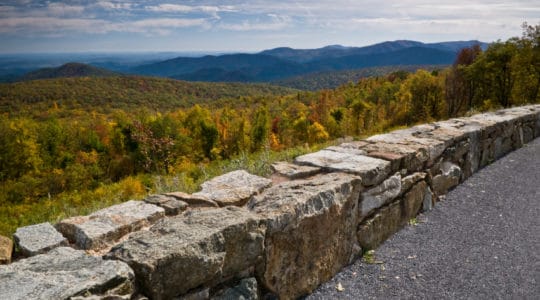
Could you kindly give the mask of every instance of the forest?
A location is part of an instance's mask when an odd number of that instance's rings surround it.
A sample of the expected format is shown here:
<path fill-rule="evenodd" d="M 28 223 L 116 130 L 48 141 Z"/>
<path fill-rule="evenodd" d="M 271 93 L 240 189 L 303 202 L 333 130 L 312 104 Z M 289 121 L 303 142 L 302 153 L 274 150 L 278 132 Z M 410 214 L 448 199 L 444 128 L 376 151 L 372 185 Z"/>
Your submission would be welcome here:
<path fill-rule="evenodd" d="M 195 191 L 199 183 L 222 172 L 237 168 L 246 168 L 257 174 L 268 175 L 270 162 L 276 159 L 287 159 L 343 137 L 359 138 L 405 126 L 470 114 L 481 111 L 540 102 L 540 26 L 523 25 L 523 36 L 493 43 L 484 51 L 478 46 L 461 49 L 453 65 L 441 70 L 396 71 L 386 76 L 369 77 L 334 88 L 316 91 L 304 91 L 260 85 L 223 84 L 219 83 L 193 84 L 179 81 L 142 77 L 71 78 L 39 80 L 0 85 L 0 144 L 3 148 L 0 154 L 0 234 L 9 236 L 19 226 L 46 221 L 56 221 L 67 216 L 79 214 L 132 198 L 140 198 L 147 194 L 174 190 Z"/>

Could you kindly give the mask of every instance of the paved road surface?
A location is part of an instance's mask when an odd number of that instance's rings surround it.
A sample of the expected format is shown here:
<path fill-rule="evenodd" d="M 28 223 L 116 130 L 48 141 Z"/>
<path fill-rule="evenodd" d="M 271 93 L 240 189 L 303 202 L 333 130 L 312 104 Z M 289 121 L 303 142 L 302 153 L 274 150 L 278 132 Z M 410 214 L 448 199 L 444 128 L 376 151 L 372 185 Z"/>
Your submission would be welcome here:
<path fill-rule="evenodd" d="M 540 299 L 540 138 L 484 168 L 452 191 L 433 210 L 418 217 L 419 223 L 415 226 L 408 226 L 388 240 L 375 251 L 376 260 L 383 264 L 369 264 L 359 261 L 346 268 L 329 282 L 320 286 L 308 299 L 526 299 Z M 338 283 L 345 289 L 341 292 L 336 290 Z"/>

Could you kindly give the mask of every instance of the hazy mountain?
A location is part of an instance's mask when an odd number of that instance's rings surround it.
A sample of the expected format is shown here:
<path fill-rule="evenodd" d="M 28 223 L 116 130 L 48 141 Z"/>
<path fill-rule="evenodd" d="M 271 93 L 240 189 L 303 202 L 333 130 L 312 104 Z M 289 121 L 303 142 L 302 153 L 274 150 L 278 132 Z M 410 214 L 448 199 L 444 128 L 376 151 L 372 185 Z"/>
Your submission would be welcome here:
<path fill-rule="evenodd" d="M 219 68 L 225 71 L 231 71 L 245 69 L 249 69 L 253 70 L 267 68 L 283 67 L 288 69 L 301 68 L 299 64 L 287 61 L 274 56 L 259 54 L 229 54 L 217 56 L 209 55 L 201 57 L 180 57 L 156 63 L 140 66 L 132 69 L 131 71 L 136 74 L 160 76 L 173 76 L 183 74 L 187 74 L 206 69 Z"/>
<path fill-rule="evenodd" d="M 430 71 L 443 68 L 445 65 L 398 65 L 396 66 L 391 66 L 369 67 L 351 70 L 333 71 L 326 71 L 310 73 L 275 81 L 271 83 L 273 84 L 303 90 L 308 90 L 315 91 L 323 89 L 332 89 L 347 83 L 350 82 L 358 82 L 361 78 L 379 76 L 384 76 L 398 71 L 413 72 L 419 69 L 429 70 Z"/>
<path fill-rule="evenodd" d="M 58 67 L 54 68 L 44 68 L 33 71 L 26 74 L 19 78 L 18 77 L 18 81 L 25 81 L 41 79 L 63 78 L 66 77 L 100 77 L 117 76 L 121 74 L 115 72 L 85 64 L 71 62 L 73 63 L 67 63 Z"/>
<path fill-rule="evenodd" d="M 369 67 L 390 66 L 421 65 L 447 65 L 452 63 L 459 49 L 477 44 L 485 48 L 487 44 L 476 41 L 463 41 L 432 43 L 428 44 L 416 41 L 400 40 L 396 41 L 386 42 L 364 47 L 347 47 L 339 45 L 332 45 L 316 49 L 296 49 L 283 47 L 267 50 L 254 54 L 245 54 L 209 55 L 201 57 L 179 57 L 155 63 L 143 65 L 130 70 L 131 73 L 137 74 L 169 77 L 179 79 L 196 81 L 253 82 L 274 81 L 316 72 L 350 70 Z"/>
<path fill-rule="evenodd" d="M 484 50 L 488 44 L 474 40 L 470 41 L 459 41 L 435 43 L 425 43 L 407 40 L 398 40 L 396 41 L 389 41 L 363 47 L 347 47 L 339 45 L 332 45 L 317 49 L 295 49 L 284 47 L 266 50 L 259 53 L 298 62 L 305 62 L 346 56 L 359 55 L 380 54 L 392 52 L 414 47 L 431 48 L 446 51 L 457 52 L 461 49 L 478 43 Z"/>
<path fill-rule="evenodd" d="M 399 50 L 379 53 L 361 54 L 356 54 L 333 58 L 325 58 L 307 63 L 308 69 L 316 71 L 323 70 L 347 70 L 378 66 L 413 65 L 422 65 L 426 64 L 433 65 L 444 65 L 451 64 L 455 59 L 455 52 L 423 47 L 408 47 Z"/>

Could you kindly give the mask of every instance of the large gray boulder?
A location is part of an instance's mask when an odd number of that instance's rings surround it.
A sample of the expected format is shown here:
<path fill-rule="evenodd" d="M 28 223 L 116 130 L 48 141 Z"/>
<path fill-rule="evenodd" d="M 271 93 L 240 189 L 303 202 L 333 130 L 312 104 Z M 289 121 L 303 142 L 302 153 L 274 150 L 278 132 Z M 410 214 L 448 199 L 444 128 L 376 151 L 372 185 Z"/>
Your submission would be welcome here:
<path fill-rule="evenodd" d="M 352 154 L 349 152 L 340 152 L 328 150 L 322 150 L 317 152 L 306 154 L 298 157 L 294 160 L 296 164 L 314 166 L 319 167 L 327 171 L 336 172 L 343 172 L 361 176 L 363 186 L 369 186 L 377 184 L 384 180 L 390 174 L 390 163 L 387 161 L 362 155 Z"/>
<path fill-rule="evenodd" d="M 77 296 L 89 296 L 93 295 L 108 296 L 124 296 L 129 297 L 133 292 L 133 284 L 134 274 L 127 264 L 117 261 L 106 261 L 99 257 L 88 256 L 82 251 L 66 247 L 60 247 L 52 250 L 45 254 L 38 255 L 18 261 L 6 266 L 0 266 L 0 299 L 20 300 L 35 299 L 66 299 Z"/>
<path fill-rule="evenodd" d="M 112 259 L 119 259 L 129 264 L 135 272 L 143 292 L 153 299 L 169 299 L 175 296 L 184 294 L 195 288 L 210 287 L 241 272 L 252 269 L 261 261 L 264 245 L 264 227 L 260 225 L 257 216 L 242 208 L 232 206 L 224 208 L 188 211 L 182 215 L 165 219 L 152 226 L 149 231 L 143 231 L 132 234 L 128 240 L 114 247 L 105 257 Z"/>
<path fill-rule="evenodd" d="M 17 245 L 24 256 L 31 256 L 44 253 L 56 247 L 68 245 L 68 240 L 61 235 L 49 222 L 17 228 L 14 234 L 14 238 Z"/>
<path fill-rule="evenodd" d="M 165 210 L 160 207 L 140 201 L 134 201 L 132 200 L 97 211 L 87 216 L 79 216 L 66 219 L 56 224 L 56 228 L 66 237 L 80 248 L 90 250 L 98 250 L 106 248 L 110 246 L 124 236 L 132 232 L 152 224 L 165 216 Z"/>
<path fill-rule="evenodd" d="M 360 177 L 340 172 L 314 176 L 308 180 L 290 181 L 275 185 L 254 198 L 247 206 L 261 217 L 267 229 L 265 243 L 264 268 L 258 272 L 264 286 L 282 299 L 293 299 L 310 292 L 320 284 L 328 280 L 344 266 L 352 262 L 361 251 L 356 240 L 355 233 L 359 222 L 358 199 L 362 187 Z"/>
<path fill-rule="evenodd" d="M 237 170 L 214 178 L 201 184 L 202 189 L 201 191 L 193 194 L 193 196 L 202 196 L 216 202 L 220 207 L 232 205 L 239 206 L 243 205 L 253 196 L 261 192 L 264 188 L 268 187 L 273 183 L 269 179 L 251 174 L 243 170 Z"/>

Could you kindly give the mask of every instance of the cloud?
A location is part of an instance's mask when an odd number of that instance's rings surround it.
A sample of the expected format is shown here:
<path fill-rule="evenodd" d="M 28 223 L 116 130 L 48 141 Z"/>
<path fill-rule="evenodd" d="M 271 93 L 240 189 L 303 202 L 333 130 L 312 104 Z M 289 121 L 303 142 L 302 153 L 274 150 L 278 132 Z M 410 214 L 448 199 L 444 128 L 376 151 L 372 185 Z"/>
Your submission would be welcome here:
<path fill-rule="evenodd" d="M 133 6 L 133 4 L 128 2 L 119 2 L 101 1 L 97 1 L 94 5 L 103 9 L 108 10 L 131 10 Z"/>
<path fill-rule="evenodd" d="M 147 19 L 120 24 L 116 24 L 119 31 L 144 32 L 150 32 L 155 31 L 163 34 L 169 32 L 168 28 L 169 29 L 192 27 L 207 27 L 209 22 L 205 19 L 196 19 L 174 18 L 158 18 L 154 19 Z"/>
<path fill-rule="evenodd" d="M 31 35 L 47 35 L 64 36 L 74 32 L 78 32 L 96 34 L 105 34 L 111 32 L 126 32 L 164 35 L 169 33 L 174 29 L 192 27 L 208 27 L 207 20 L 203 19 L 162 18 L 120 22 L 114 22 L 97 19 L 71 19 L 51 17 L 26 17 L 21 18 L 12 18 L 0 19 L 0 33 L 27 32 L 31 32 Z"/>
<path fill-rule="evenodd" d="M 107 32 L 106 28 L 109 26 L 109 22 L 101 20 L 85 19 L 69 19 L 50 17 L 17 17 L 15 18 L 10 18 L 0 19 L 0 32 L 3 33 L 31 32 L 37 34 L 41 34 L 56 33 L 68 31 L 74 31 L 92 33 L 102 33 Z"/>
<path fill-rule="evenodd" d="M 206 14 L 210 16 L 214 19 L 221 19 L 218 13 L 225 12 L 235 12 L 236 10 L 234 6 L 228 5 L 223 6 L 209 5 L 201 5 L 193 6 L 178 4 L 160 4 L 158 5 L 150 6 L 146 6 L 145 9 L 150 12 L 157 13 L 161 13 L 172 14 L 176 13 L 185 14 L 192 14 L 201 13 Z"/>
<path fill-rule="evenodd" d="M 220 23 L 219 28 L 227 30 L 236 31 L 271 31 L 282 30 L 291 25 L 292 18 L 284 15 L 268 14 L 265 19 L 270 19 L 267 21 L 261 21 L 260 19 L 250 20 L 242 20 L 241 22 L 229 23 Z"/>
<path fill-rule="evenodd" d="M 185 5 L 173 4 L 160 4 L 156 6 L 146 6 L 147 11 L 158 12 L 181 12 L 185 13 L 194 11 L 195 9 L 194 7 Z"/>
<path fill-rule="evenodd" d="M 68 16 L 79 15 L 85 10 L 85 6 L 78 6 L 68 5 L 61 3 L 49 3 L 47 9 L 47 14 L 50 16 Z"/>

